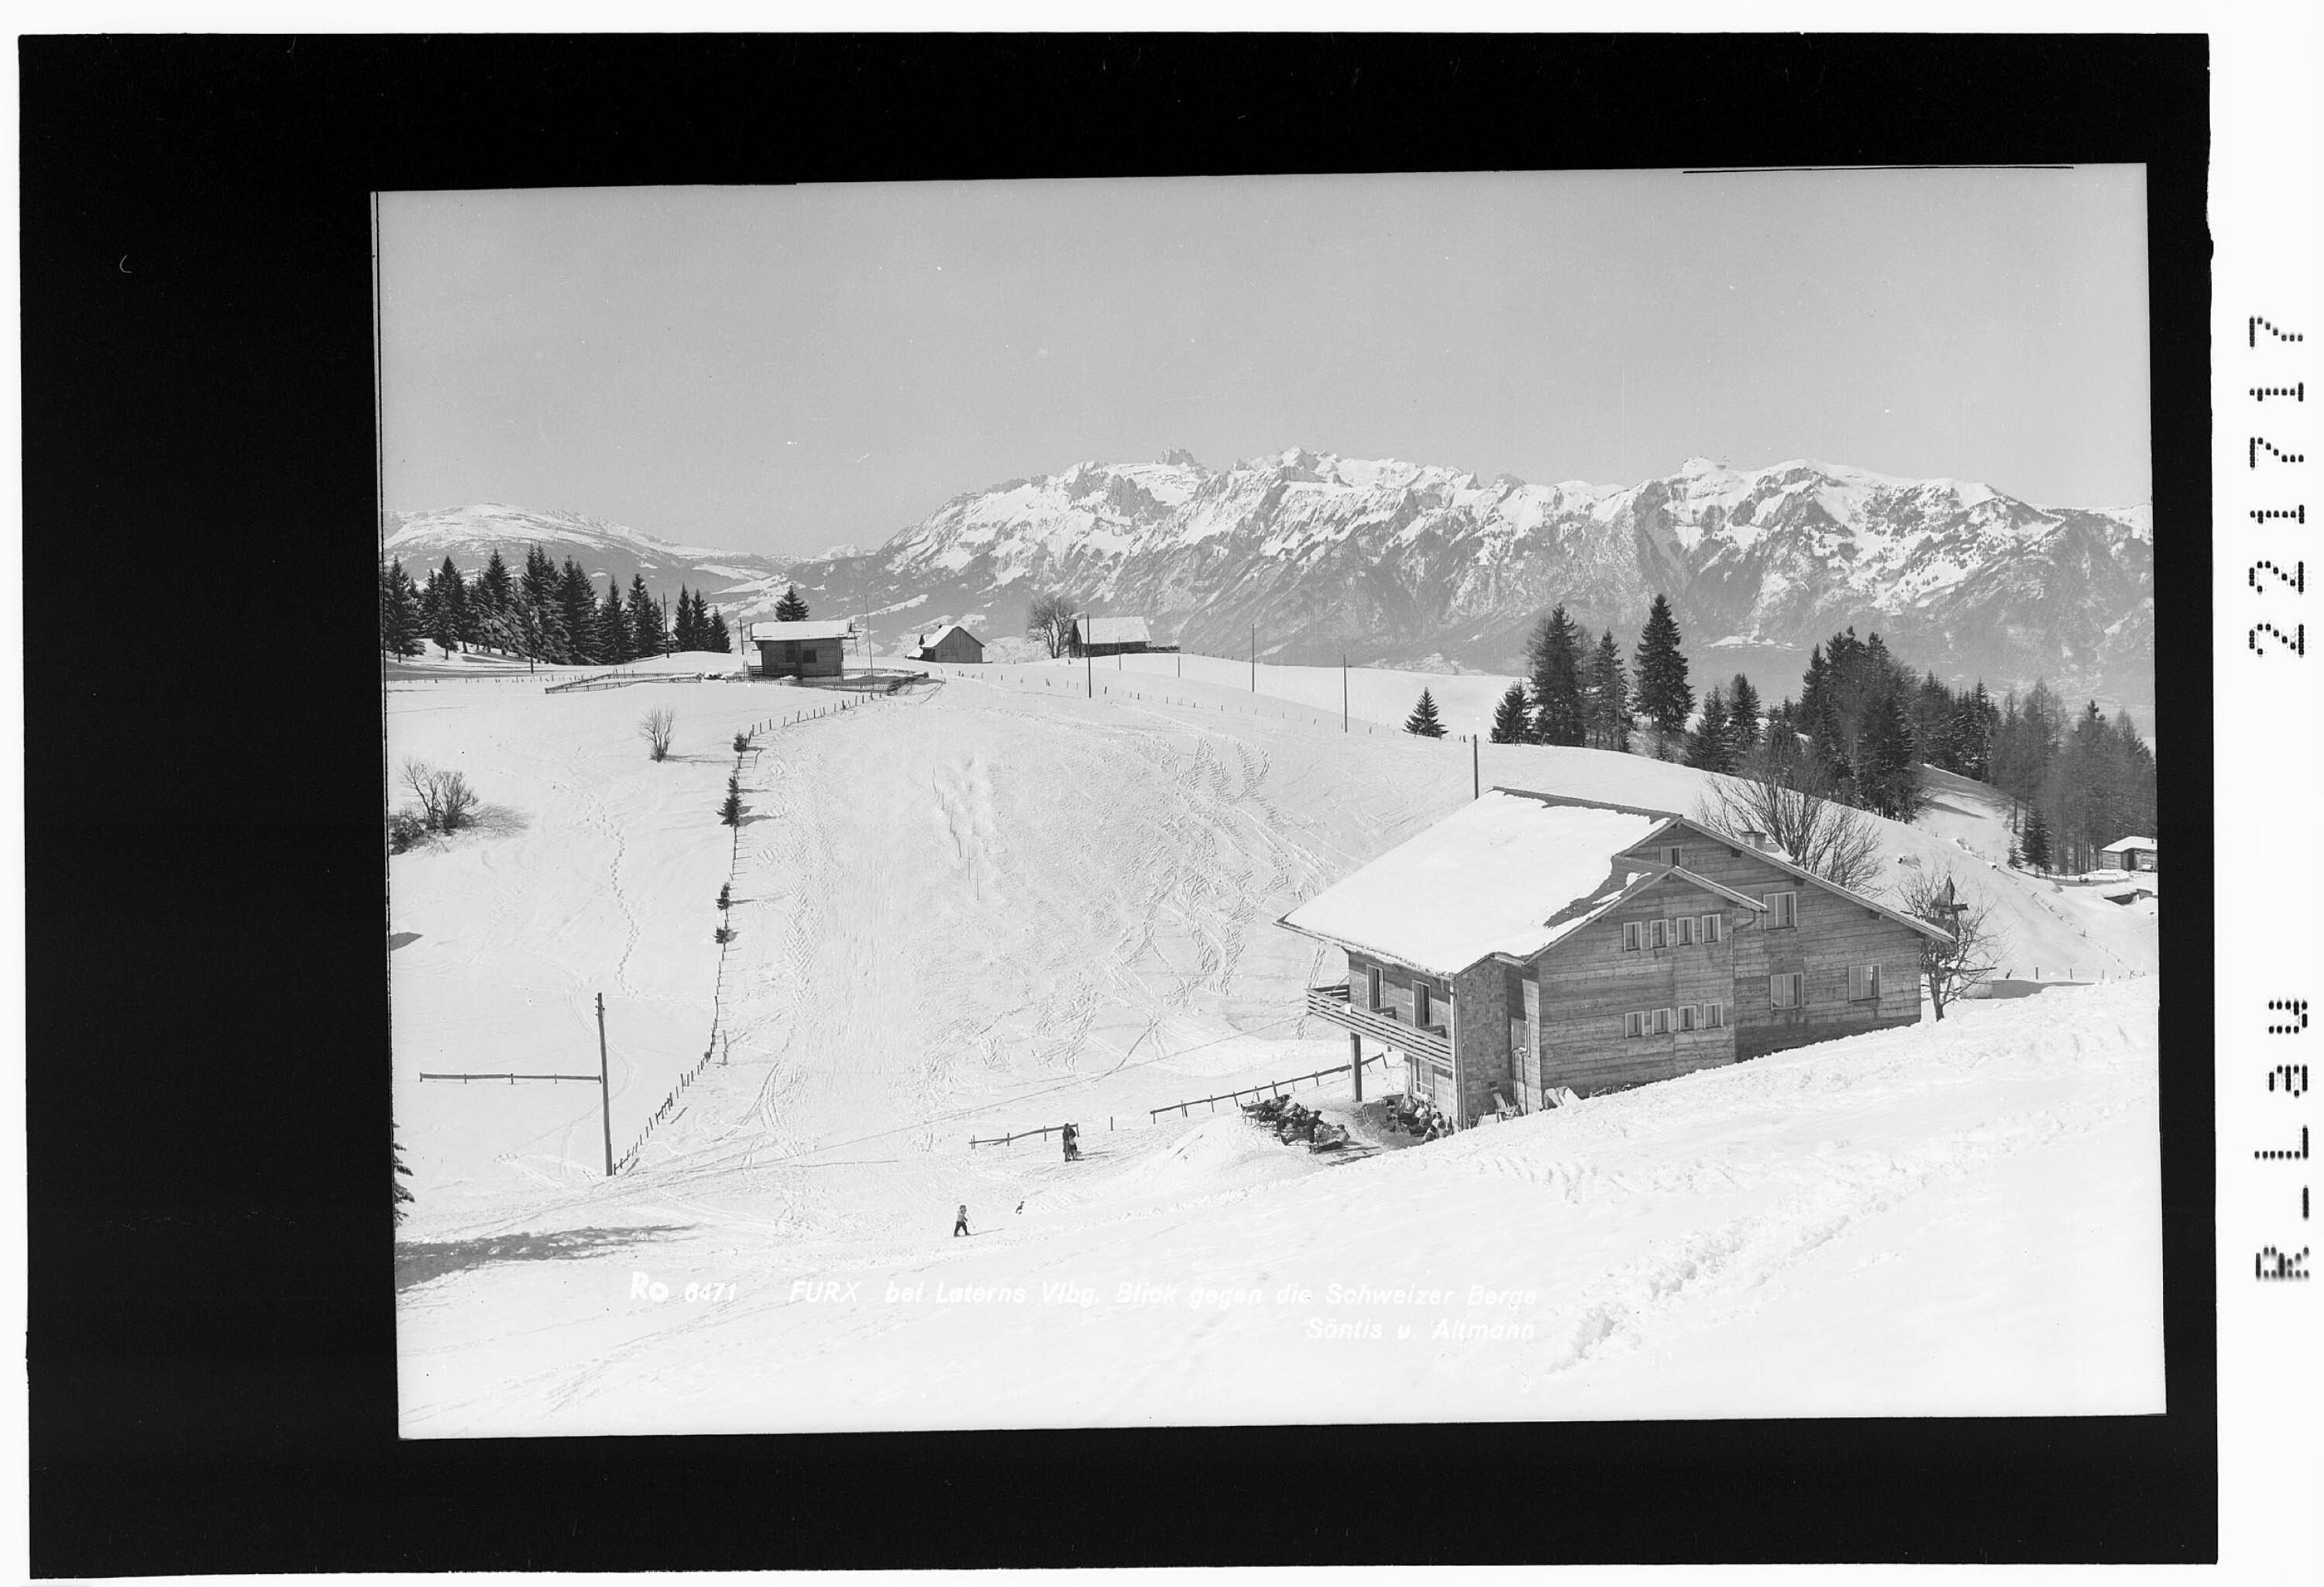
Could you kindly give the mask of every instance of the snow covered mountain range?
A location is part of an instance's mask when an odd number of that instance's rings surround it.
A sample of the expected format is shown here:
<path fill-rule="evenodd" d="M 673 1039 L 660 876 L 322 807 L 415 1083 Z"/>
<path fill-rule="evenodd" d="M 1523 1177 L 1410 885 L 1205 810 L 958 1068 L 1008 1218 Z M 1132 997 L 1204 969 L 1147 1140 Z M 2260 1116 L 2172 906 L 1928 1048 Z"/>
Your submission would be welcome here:
<path fill-rule="evenodd" d="M 1628 485 L 1556 484 L 1293 450 L 1213 470 L 1179 450 L 1146 464 L 1084 464 L 960 495 L 868 553 L 847 546 L 797 561 L 682 546 L 585 518 L 488 505 L 392 517 L 383 548 L 419 575 L 446 556 L 472 569 L 495 542 L 513 564 L 531 542 L 597 575 L 701 586 L 733 616 L 762 617 L 791 581 L 820 612 L 867 614 L 883 640 L 935 621 L 964 621 L 988 640 L 1018 634 L 1031 594 L 1059 589 L 1099 614 L 1147 615 L 1160 641 L 1216 654 L 1243 654 L 1256 623 L 1260 659 L 1517 671 L 1528 628 L 1559 601 L 1591 632 L 1610 627 L 1628 648 L 1658 590 L 1670 597 L 1699 679 L 1749 671 L 1770 699 L 1794 691 L 1809 647 L 1845 625 L 1881 632 L 1895 655 L 1961 682 L 1980 676 L 1995 689 L 2043 677 L 2070 697 L 2090 695 L 2153 725 L 2152 510 L 2039 507 L 1968 481 L 1898 479 L 1804 459 L 1744 470 L 1695 457 L 1674 475 Z"/>

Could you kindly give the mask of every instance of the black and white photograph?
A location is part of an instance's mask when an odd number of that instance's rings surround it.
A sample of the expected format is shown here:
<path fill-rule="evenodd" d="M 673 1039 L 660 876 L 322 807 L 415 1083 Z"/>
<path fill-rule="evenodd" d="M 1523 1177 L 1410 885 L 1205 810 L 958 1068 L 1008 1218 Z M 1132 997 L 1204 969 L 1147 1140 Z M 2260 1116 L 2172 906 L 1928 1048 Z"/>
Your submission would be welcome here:
<path fill-rule="evenodd" d="M 406 1438 L 1452 1422 L 2147 1416 L 2163 1411 L 2157 758 L 2205 724 L 2157 719 L 2145 170 L 2132 163 L 1960 167 L 1692 168 L 395 190 L 375 196 L 380 672 L 392 1043 L 398 1431 Z"/>

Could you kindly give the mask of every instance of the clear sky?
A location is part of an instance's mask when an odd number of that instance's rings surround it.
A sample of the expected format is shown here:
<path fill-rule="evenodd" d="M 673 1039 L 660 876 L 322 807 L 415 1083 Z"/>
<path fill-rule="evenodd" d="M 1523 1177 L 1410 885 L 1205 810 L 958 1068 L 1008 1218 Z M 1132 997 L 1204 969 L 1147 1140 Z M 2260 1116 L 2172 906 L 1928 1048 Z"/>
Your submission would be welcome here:
<path fill-rule="evenodd" d="M 1627 484 L 1702 455 L 1747 468 L 1803 456 L 1905 476 L 1976 479 L 2034 503 L 2112 507 L 2149 501 L 2144 181 L 2141 169 L 1399 175 L 392 194 L 381 200 L 386 506 L 403 511 L 486 501 L 580 512 L 687 543 L 781 554 L 881 542 L 958 494 L 1088 460 L 1144 461 L 1178 446 L 1213 467 L 1292 447 L 1555 480 Z"/>

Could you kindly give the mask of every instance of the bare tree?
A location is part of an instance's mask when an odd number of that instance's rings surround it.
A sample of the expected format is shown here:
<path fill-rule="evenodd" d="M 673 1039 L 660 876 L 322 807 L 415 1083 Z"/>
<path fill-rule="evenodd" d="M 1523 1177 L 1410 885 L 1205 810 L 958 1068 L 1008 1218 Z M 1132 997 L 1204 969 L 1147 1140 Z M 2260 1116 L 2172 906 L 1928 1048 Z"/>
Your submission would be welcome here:
<path fill-rule="evenodd" d="M 1941 1021 L 1947 1004 L 1963 996 L 1993 973 L 1994 942 L 1988 922 L 1988 906 L 1981 897 L 1961 898 L 1950 870 L 1914 877 L 1902 889 L 1900 902 L 1904 912 L 1949 932 L 1945 942 L 1925 937 L 1921 940 L 1921 968 L 1937 1019 Z"/>
<path fill-rule="evenodd" d="M 421 824 L 428 831 L 448 834 L 474 825 L 479 798 L 460 772 L 437 770 L 416 759 L 406 759 L 401 770 L 403 781 L 420 801 Z"/>
<path fill-rule="evenodd" d="M 1075 606 L 1074 599 L 1059 592 L 1036 594 L 1028 604 L 1027 619 L 1028 636 L 1040 640 L 1045 645 L 1051 659 L 1056 659 L 1065 653 L 1073 640 Z"/>
<path fill-rule="evenodd" d="M 638 724 L 638 732 L 649 743 L 650 759 L 658 762 L 667 760 L 674 730 L 675 714 L 673 707 L 656 706 L 647 712 Z"/>
<path fill-rule="evenodd" d="M 1827 881 L 1856 891 L 1866 891 L 1885 880 L 1878 832 L 1872 818 L 1771 771 L 1738 776 L 1714 776 L 1697 803 L 1696 819 L 1741 840 L 1749 833 L 1759 833 L 1794 864 Z"/>

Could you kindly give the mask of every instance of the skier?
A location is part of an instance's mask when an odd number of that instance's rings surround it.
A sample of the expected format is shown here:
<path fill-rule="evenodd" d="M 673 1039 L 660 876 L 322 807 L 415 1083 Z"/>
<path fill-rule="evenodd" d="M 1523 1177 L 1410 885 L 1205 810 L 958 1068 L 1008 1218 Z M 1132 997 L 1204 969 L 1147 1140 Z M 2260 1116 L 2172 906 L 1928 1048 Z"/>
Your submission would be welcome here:
<path fill-rule="evenodd" d="M 1073 1123 L 1066 1123 L 1062 1130 L 1064 1158 L 1068 1162 L 1079 1160 L 1079 1155 L 1077 1145 L 1077 1129 Z"/>
<path fill-rule="evenodd" d="M 965 1204 L 962 1204 L 957 1210 L 954 1236 L 958 1237 L 969 1233 Z"/>

